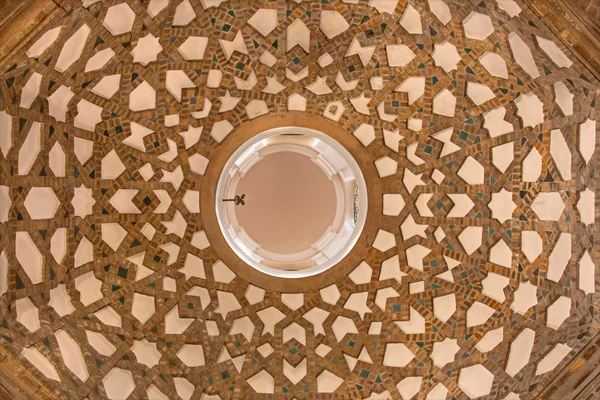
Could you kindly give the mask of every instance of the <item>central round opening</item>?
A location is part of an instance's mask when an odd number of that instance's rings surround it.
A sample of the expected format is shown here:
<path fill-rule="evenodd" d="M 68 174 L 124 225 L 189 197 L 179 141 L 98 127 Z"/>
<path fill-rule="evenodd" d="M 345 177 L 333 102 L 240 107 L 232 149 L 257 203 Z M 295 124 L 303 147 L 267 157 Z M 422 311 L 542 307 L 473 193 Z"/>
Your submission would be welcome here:
<path fill-rule="evenodd" d="M 334 222 L 337 201 L 334 184 L 319 167 L 308 156 L 288 151 L 284 151 L 267 155 L 258 163 L 240 180 L 237 191 L 246 195 L 245 206 L 234 207 L 238 221 L 249 236 L 266 250 L 274 253 L 289 254 L 300 252 L 308 248 L 320 238 Z"/>
<path fill-rule="evenodd" d="M 218 222 L 224 237 L 234 252 L 245 262 L 260 271 L 274 276 L 288 278 L 300 278 L 314 275 L 329 269 L 343 259 L 357 242 L 366 220 L 367 200 L 367 189 L 362 173 L 356 162 L 344 147 L 327 135 L 309 128 L 285 127 L 266 131 L 247 141 L 232 154 L 221 174 L 216 193 L 216 208 Z"/>

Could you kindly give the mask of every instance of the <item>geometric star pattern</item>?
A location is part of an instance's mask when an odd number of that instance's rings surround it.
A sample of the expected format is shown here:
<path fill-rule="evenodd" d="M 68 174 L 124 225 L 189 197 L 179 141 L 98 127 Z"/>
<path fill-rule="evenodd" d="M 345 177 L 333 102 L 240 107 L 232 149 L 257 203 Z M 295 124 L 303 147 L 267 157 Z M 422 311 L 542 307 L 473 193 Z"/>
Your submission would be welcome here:
<path fill-rule="evenodd" d="M 598 252 L 594 250 L 597 151 L 598 82 L 522 1 L 406 1 L 285 0 L 116 1 L 73 1 L 73 10 L 50 24 L 16 58 L 4 61 L 0 82 L 0 282 L 0 345 L 15 355 L 60 396 L 78 398 L 259 398 L 424 398 L 533 395 L 599 331 L 592 312 L 598 285 Z M 326 117 L 352 134 L 364 123 L 375 132 L 355 143 L 375 161 L 382 193 L 401 195 L 404 205 L 379 218 L 380 235 L 386 243 L 371 248 L 356 272 L 312 293 L 282 293 L 254 286 L 226 266 L 206 237 L 199 202 L 204 173 L 221 145 L 250 119 L 288 111 Z M 456 64 L 443 69 L 431 54 L 445 42 L 457 50 Z M 494 201 L 494 194 L 508 192 L 512 201 Z"/>

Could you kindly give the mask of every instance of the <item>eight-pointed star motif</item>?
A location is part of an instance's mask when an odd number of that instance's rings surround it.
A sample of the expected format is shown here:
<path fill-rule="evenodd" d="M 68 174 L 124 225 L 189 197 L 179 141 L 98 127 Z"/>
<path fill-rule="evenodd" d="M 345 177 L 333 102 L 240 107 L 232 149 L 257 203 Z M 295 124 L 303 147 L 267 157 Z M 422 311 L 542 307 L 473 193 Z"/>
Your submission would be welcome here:
<path fill-rule="evenodd" d="M 512 214 L 517 206 L 512 199 L 513 197 L 512 193 L 503 188 L 500 192 L 494 193 L 492 194 L 492 198 L 488 205 L 488 206 L 492 212 L 492 217 L 497 219 L 501 223 L 503 223 L 507 220 L 512 218 Z"/>
<path fill-rule="evenodd" d="M 517 114 L 522 120 L 523 127 L 533 127 L 544 122 L 543 104 L 536 95 L 535 93 L 532 92 L 528 93 L 522 93 L 513 101 L 517 107 Z"/>
<path fill-rule="evenodd" d="M 159 54 L 163 49 L 159 42 L 161 38 L 155 37 L 150 33 L 142 38 L 138 40 L 136 47 L 131 52 L 134 61 L 146 66 L 150 63 L 157 60 Z"/>
<path fill-rule="evenodd" d="M 515 312 L 523 315 L 527 313 L 530 308 L 537 304 L 537 287 L 530 282 L 522 282 L 517 289 L 514 294 L 514 300 L 511 305 L 511 309 Z"/>
<path fill-rule="evenodd" d="M 434 343 L 430 356 L 435 366 L 442 368 L 447 364 L 453 361 L 456 354 L 460 349 L 457 343 L 457 339 L 445 338 L 442 342 L 438 342 Z"/>
<path fill-rule="evenodd" d="M 431 55 L 435 62 L 435 65 L 440 67 L 447 73 L 453 70 L 457 69 L 457 65 L 462 59 L 457 50 L 455 45 L 447 41 L 440 43 L 436 43 L 434 46 L 434 50 Z"/>
<path fill-rule="evenodd" d="M 75 210 L 74 215 L 84 218 L 89 215 L 93 215 L 93 205 L 95 204 L 96 200 L 93 198 L 92 193 L 93 192 L 91 188 L 86 188 L 82 182 L 81 187 L 76 187 L 74 190 L 75 194 L 71 202 Z"/>

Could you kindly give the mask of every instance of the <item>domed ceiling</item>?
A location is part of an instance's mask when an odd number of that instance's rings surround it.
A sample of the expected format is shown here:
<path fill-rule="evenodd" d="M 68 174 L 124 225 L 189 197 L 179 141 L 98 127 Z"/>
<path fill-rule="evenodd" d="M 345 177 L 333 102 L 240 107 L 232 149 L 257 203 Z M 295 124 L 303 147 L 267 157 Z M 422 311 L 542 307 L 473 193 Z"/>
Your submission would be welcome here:
<path fill-rule="evenodd" d="M 366 0 L 147 0 L 73 1 L 64 16 L 54 19 L 11 59 L 3 60 L 0 83 L 0 348 L 23 365 L 57 398 L 241 399 L 262 398 L 444 399 L 455 398 L 525 399 L 537 396 L 598 332 L 598 257 L 596 224 L 598 80 L 524 1 Z M 226 261 L 226 250 L 204 211 L 215 207 L 200 200 L 212 190 L 227 146 L 246 134 L 247 127 L 298 125 L 345 131 L 345 145 L 364 169 L 368 187 L 381 195 L 369 199 L 370 227 L 356 246 L 362 257 L 332 279 L 314 276 L 309 285 L 272 286 Z"/>

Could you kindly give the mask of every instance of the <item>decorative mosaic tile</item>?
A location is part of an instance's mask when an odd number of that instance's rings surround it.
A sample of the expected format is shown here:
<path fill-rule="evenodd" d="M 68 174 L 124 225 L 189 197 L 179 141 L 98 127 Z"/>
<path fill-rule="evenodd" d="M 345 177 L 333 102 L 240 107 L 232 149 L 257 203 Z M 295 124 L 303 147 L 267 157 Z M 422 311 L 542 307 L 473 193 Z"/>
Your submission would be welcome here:
<path fill-rule="evenodd" d="M 598 295 L 600 261 L 595 246 L 598 91 L 600 84 L 523 1 L 276 0 L 72 1 L 74 10 L 55 20 L 13 59 L 3 61 L 0 83 L 0 343 L 57 393 L 66 397 L 96 399 L 153 398 L 335 398 L 388 399 L 467 397 L 519 398 L 538 393 L 598 331 L 593 301 Z M 207 238 L 199 205 L 204 176 L 218 150 L 246 121 L 286 111 L 322 116 L 345 128 L 359 150 L 371 157 L 384 198 L 377 234 L 369 240 L 365 258 L 343 278 L 316 291 L 281 293 L 253 285 L 230 269 Z"/>

